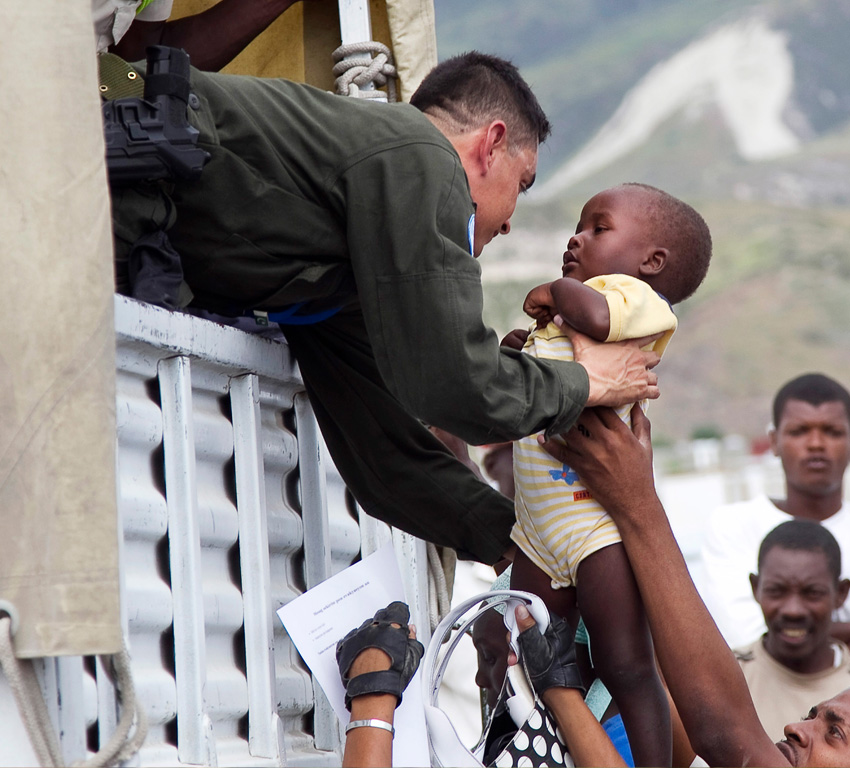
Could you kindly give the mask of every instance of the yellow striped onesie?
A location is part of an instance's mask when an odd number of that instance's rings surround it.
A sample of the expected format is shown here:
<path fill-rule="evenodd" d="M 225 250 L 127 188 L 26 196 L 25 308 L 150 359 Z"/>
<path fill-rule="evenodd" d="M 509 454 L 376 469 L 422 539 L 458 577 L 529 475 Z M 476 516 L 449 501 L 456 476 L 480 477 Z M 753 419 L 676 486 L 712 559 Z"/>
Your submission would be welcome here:
<path fill-rule="evenodd" d="M 621 540 L 615 524 L 602 507 L 594 501 L 574 471 L 548 454 L 537 442 L 537 435 L 532 435 L 514 443 L 514 474 L 516 489 L 516 521 L 511 534 L 512 539 L 535 564 L 551 578 L 553 588 L 575 586 L 578 567 L 581 561 L 592 553 Z M 594 277 L 584 283 L 606 295 L 611 319 L 610 333 L 606 341 L 617 341 L 665 332 L 663 336 L 648 347 L 662 355 L 678 322 L 668 302 L 640 279 L 618 274 Z M 546 328 L 532 330 L 523 351 L 536 357 L 573 361 L 572 344 L 561 329 L 551 322 Z M 618 415 L 626 422 L 631 409 L 630 405 L 618 408 Z"/>

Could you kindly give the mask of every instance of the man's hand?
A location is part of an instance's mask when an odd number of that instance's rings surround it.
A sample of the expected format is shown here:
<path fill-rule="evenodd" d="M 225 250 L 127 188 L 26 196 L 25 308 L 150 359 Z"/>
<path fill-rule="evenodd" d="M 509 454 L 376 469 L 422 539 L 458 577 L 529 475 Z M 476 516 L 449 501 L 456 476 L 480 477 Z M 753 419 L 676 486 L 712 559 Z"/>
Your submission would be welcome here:
<path fill-rule="evenodd" d="M 550 622 L 545 633 L 541 634 L 536 627 L 536 623 L 525 606 L 518 606 L 515 611 L 518 626 L 521 631 L 518 637 L 518 641 L 522 654 L 524 667 L 534 690 L 538 694 L 542 694 L 552 688 L 574 688 L 586 692 L 577 664 L 573 633 L 566 621 L 555 615 L 550 615 Z M 509 665 L 517 656 L 511 649 L 508 661 Z"/>
<path fill-rule="evenodd" d="M 515 329 L 507 334 L 500 343 L 500 346 L 508 347 L 516 350 L 521 351 L 529 335 L 529 331 L 522 329 Z"/>
<path fill-rule="evenodd" d="M 660 355 L 651 351 L 641 351 L 642 347 L 658 338 L 661 334 L 641 339 L 609 343 L 599 343 L 576 331 L 565 322 L 561 327 L 571 340 L 574 350 L 574 360 L 584 366 L 588 374 L 590 387 L 586 407 L 603 406 L 615 407 L 632 403 L 645 399 L 657 399 L 660 394 L 657 384 L 657 375 L 650 370 L 660 362 Z"/>
<path fill-rule="evenodd" d="M 557 460 L 566 464 L 576 471 L 593 496 L 617 522 L 641 501 L 655 497 L 650 424 L 639 405 L 632 408 L 632 426 L 631 430 L 610 408 L 585 409 L 572 429 L 562 437 L 566 444 L 552 440 L 546 441 L 539 439 L 542 446 Z"/>

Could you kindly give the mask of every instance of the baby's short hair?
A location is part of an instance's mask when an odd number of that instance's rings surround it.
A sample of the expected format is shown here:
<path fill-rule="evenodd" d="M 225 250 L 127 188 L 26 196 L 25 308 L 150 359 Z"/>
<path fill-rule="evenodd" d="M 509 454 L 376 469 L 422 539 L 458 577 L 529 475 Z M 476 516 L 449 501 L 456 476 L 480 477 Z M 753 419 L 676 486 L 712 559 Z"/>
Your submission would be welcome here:
<path fill-rule="evenodd" d="M 708 269 L 712 253 L 712 243 L 710 231 L 704 219 L 693 207 L 660 189 L 643 183 L 630 182 L 621 185 L 625 187 L 637 187 L 644 191 L 647 199 L 646 212 L 655 231 L 655 237 L 659 246 L 667 248 L 671 256 L 664 269 L 652 285 L 673 304 L 679 303 L 693 294 L 704 279 Z"/>

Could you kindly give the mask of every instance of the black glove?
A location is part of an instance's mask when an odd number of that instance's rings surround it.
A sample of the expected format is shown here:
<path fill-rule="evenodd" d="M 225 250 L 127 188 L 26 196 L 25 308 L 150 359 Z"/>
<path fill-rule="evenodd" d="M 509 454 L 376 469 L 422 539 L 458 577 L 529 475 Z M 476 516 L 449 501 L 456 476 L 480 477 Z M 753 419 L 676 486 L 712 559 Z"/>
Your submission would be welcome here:
<path fill-rule="evenodd" d="M 536 694 L 541 694 L 550 688 L 557 687 L 574 688 L 585 692 L 577 664 L 573 633 L 566 621 L 552 614 L 551 619 L 545 634 L 541 634 L 537 626 L 530 627 L 519 634 L 518 641 L 521 653 L 521 659 L 527 676 Z"/>
<path fill-rule="evenodd" d="M 336 657 L 342 681 L 346 689 L 345 704 L 350 711 L 352 698 L 366 694 L 392 694 L 398 698 L 397 706 L 401 703 L 402 694 L 416 671 L 424 651 L 423 644 L 409 636 L 409 610 L 407 604 L 397 601 L 389 604 L 387 608 L 378 610 L 373 618 L 366 621 L 358 628 L 350 632 L 337 643 Z M 350 678 L 349 671 L 358 654 L 369 648 L 377 648 L 387 653 L 391 660 L 391 669 L 366 673 Z M 393 622 L 401 626 L 393 628 Z"/>

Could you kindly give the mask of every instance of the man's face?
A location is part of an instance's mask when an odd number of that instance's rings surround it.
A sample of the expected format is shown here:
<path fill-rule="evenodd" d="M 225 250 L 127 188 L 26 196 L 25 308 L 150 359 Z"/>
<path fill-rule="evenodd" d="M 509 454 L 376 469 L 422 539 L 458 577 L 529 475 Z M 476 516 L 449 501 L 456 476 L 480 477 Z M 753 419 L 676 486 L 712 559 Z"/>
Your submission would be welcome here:
<path fill-rule="evenodd" d="M 514 212 L 519 194 L 529 189 L 535 180 L 538 153 L 536 148 L 532 149 L 528 148 L 512 152 L 505 147 L 494 151 L 493 158 L 486 175 L 476 178 L 470 177 L 470 186 L 473 199 L 476 204 L 473 255 L 477 258 L 488 243 L 498 234 L 508 234 L 510 230 L 510 219 Z"/>
<path fill-rule="evenodd" d="M 833 659 L 829 638 L 832 625 L 831 615 L 846 599 L 848 582 L 837 584 L 828 567 L 827 557 L 821 550 L 807 551 L 775 546 L 767 552 L 758 574 L 751 577 L 754 595 L 762 610 L 767 627 L 765 648 L 772 657 L 788 668 L 803 674 L 813 673 L 831 667 Z"/>
<path fill-rule="evenodd" d="M 816 497 L 841 492 L 844 472 L 850 459 L 850 423 L 844 406 L 840 401 L 826 402 L 816 406 L 800 400 L 791 399 L 786 402 L 779 423 L 771 434 L 771 441 L 774 452 L 781 459 L 788 490 Z"/>
<path fill-rule="evenodd" d="M 850 690 L 845 692 L 812 708 L 804 721 L 787 725 L 784 732 L 786 739 L 776 744 L 792 766 L 850 766 Z"/>
<path fill-rule="evenodd" d="M 508 651 L 507 632 L 502 615 L 494 609 L 490 609 L 474 623 L 472 631 L 472 639 L 479 658 L 475 680 L 476 685 L 485 691 L 489 706 L 494 707 L 502 688 L 507 671 Z"/>
<path fill-rule="evenodd" d="M 636 187 L 615 187 L 595 195 L 584 206 L 575 233 L 568 242 L 563 258 L 563 276 L 583 281 L 605 274 L 625 274 L 634 277 L 640 277 L 640 267 L 647 255 L 654 251 L 650 224 L 645 213 L 644 196 L 648 193 Z"/>

